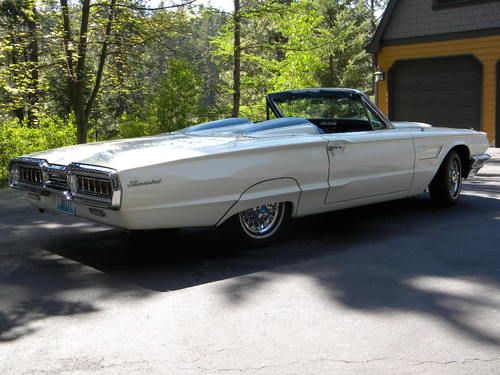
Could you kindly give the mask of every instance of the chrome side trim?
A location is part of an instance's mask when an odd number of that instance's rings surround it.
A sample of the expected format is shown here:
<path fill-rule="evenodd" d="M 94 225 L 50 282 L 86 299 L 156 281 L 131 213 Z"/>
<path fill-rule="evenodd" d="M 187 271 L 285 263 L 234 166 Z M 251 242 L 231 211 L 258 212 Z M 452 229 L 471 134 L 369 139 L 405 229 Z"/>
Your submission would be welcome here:
<path fill-rule="evenodd" d="M 470 174 L 472 174 L 472 176 L 476 175 L 478 172 L 491 157 L 489 154 L 483 153 L 484 154 L 473 155 L 471 158 Z"/>

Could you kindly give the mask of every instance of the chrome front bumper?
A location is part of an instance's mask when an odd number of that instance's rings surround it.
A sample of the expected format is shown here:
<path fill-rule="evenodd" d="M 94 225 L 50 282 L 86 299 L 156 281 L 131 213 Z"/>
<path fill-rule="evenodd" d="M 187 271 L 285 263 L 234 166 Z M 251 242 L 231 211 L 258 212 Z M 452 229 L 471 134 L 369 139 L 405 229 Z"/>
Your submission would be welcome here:
<path fill-rule="evenodd" d="M 489 154 L 483 153 L 485 154 L 472 155 L 471 160 L 470 175 L 475 176 L 478 172 L 491 157 Z"/>

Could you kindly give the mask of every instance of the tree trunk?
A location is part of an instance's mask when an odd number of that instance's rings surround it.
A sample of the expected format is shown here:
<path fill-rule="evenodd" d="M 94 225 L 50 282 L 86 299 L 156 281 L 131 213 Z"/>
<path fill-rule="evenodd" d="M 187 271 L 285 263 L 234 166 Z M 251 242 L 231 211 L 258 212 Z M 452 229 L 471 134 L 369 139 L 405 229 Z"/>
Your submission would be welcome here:
<path fill-rule="evenodd" d="M 24 123 L 23 122 L 25 118 L 24 110 L 25 109 L 22 107 L 11 109 L 16 117 L 20 123 Z M 11 58 L 11 64 L 14 66 L 18 64 L 18 58 L 16 48 L 12 49 L 12 50 L 10 58 Z M 16 41 L 13 35 L 10 35 L 11 40 L 9 41 L 10 45 L 15 45 Z M 13 75 L 16 76 L 16 74 Z"/>
<path fill-rule="evenodd" d="M 88 118 L 85 113 L 85 111 L 81 111 L 76 112 L 75 110 L 76 119 L 77 131 L 77 143 L 80 144 L 87 143 L 88 127 Z M 83 105 L 82 108 L 83 110 Z"/>
<path fill-rule="evenodd" d="M 233 78 L 233 102 L 232 117 L 238 117 L 240 108 L 240 89 L 241 61 L 241 30 L 240 7 L 240 0 L 234 0 L 234 12 L 233 16 L 234 28 L 234 55 Z"/>
<path fill-rule="evenodd" d="M 330 54 L 329 57 L 329 68 L 328 81 L 329 79 L 328 86 L 330 87 L 334 87 L 335 71 L 334 57 L 333 54 Z"/>
<path fill-rule="evenodd" d="M 39 35 L 38 30 L 38 15 L 36 9 L 35 3 L 34 1 L 32 10 L 33 14 L 32 18 L 28 20 L 27 24 L 29 31 L 30 42 L 28 46 L 28 57 L 30 64 L 30 91 L 28 95 L 28 111 L 27 115 L 28 121 L 28 126 L 33 127 L 38 125 L 38 115 L 37 110 L 39 95 L 39 48 L 38 39 Z"/>
<path fill-rule="evenodd" d="M 88 47 L 88 42 L 87 37 L 90 12 L 90 0 L 82 0 L 82 14 L 78 45 L 78 55 L 75 68 L 73 60 L 72 40 L 69 16 L 68 0 L 60 0 L 63 23 L 63 40 L 65 52 L 66 68 L 71 102 L 73 111 L 75 115 L 77 128 L 77 143 L 87 143 L 88 124 L 93 105 L 99 91 L 105 64 L 109 39 L 112 29 L 112 25 L 115 15 L 116 0 L 111 0 L 109 7 L 109 12 L 104 35 L 104 38 L 99 58 L 94 84 L 92 90 L 87 100 L 85 97 L 85 89 L 88 83 L 88 78 L 86 74 L 86 55 Z"/>

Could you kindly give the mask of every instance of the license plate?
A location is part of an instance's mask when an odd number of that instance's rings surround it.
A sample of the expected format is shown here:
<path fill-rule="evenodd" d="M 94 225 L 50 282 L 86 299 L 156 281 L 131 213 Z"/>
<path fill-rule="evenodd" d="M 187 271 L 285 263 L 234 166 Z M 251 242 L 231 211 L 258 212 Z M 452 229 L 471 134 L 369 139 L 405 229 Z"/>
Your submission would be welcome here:
<path fill-rule="evenodd" d="M 76 213 L 74 205 L 72 201 L 66 199 L 61 197 L 57 197 L 57 201 L 56 202 L 58 211 L 71 215 L 75 215 Z"/>

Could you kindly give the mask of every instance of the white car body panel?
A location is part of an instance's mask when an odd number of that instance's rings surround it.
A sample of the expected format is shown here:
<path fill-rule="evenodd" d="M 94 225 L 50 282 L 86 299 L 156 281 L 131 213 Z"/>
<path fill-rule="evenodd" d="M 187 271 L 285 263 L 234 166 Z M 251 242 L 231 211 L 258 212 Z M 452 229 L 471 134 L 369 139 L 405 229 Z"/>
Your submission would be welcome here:
<path fill-rule="evenodd" d="M 329 147 L 334 148 L 328 151 L 331 159 L 330 172 L 330 183 L 331 187 L 325 203 L 333 203 L 388 194 L 408 192 L 413 178 L 414 154 L 414 148 L 410 132 L 397 129 L 337 134 L 328 135 Z"/>
<path fill-rule="evenodd" d="M 133 230 L 221 225 L 230 217 L 246 209 L 273 202 L 289 202 L 293 205 L 292 216 L 296 217 L 418 195 L 426 189 L 448 152 L 455 147 L 466 147 L 471 156 L 483 154 L 489 145 L 485 133 L 470 130 L 437 128 L 418 123 L 394 123 L 391 129 L 347 133 L 319 134 L 317 126 L 295 119 L 296 124 L 245 134 L 240 132 L 252 124 L 247 122 L 217 129 L 173 133 L 150 137 L 74 146 L 28 155 L 24 157 L 66 166 L 74 162 L 114 168 L 121 184 L 121 204 L 119 209 L 99 208 L 103 215 L 96 215 L 88 205 L 75 201 L 74 206 L 78 216 L 109 225 Z M 43 192 L 39 194 L 27 193 L 29 201 L 39 208 L 55 210 L 58 192 Z"/>

